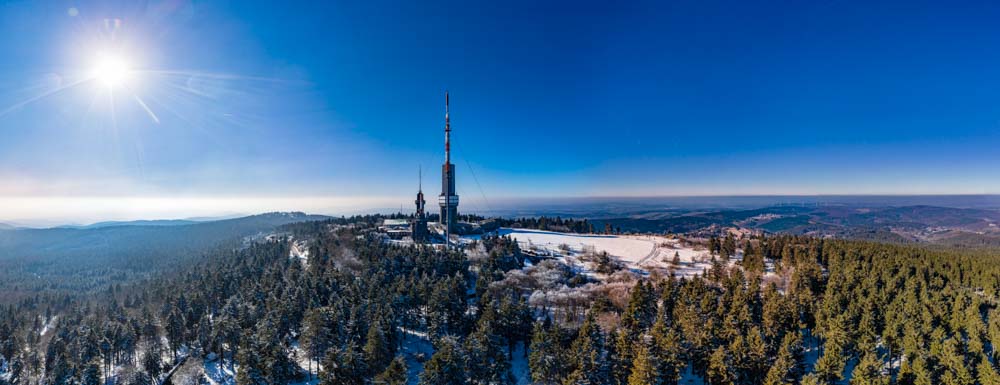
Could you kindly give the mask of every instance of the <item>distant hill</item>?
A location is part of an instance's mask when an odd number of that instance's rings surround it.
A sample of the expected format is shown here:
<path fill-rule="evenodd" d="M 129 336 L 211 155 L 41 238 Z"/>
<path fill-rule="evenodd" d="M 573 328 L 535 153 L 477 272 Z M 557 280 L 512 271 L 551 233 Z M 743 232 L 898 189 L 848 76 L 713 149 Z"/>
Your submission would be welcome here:
<path fill-rule="evenodd" d="M 805 206 L 777 206 L 746 210 L 693 211 L 679 214 L 672 210 L 660 212 L 647 210 L 624 217 L 598 218 L 591 221 L 600 229 L 606 222 L 627 232 L 658 232 L 691 233 L 719 231 L 727 227 L 738 227 L 758 230 L 769 233 L 802 234 L 885 241 L 898 243 L 913 242 L 927 242 L 951 245 L 988 246 L 1000 245 L 1000 211 L 991 209 L 941 207 L 924 205 L 904 206 L 850 206 L 842 205 L 822 206 L 809 205 Z"/>
<path fill-rule="evenodd" d="M 996 248 L 1000 247 L 1000 234 L 987 234 L 964 232 L 949 232 L 932 241 L 935 243 L 955 247 L 985 247 Z"/>
<path fill-rule="evenodd" d="M 121 280 L 135 274 L 170 267 L 179 262 L 199 257 L 208 251 L 220 248 L 237 248 L 242 246 L 248 237 L 272 232 L 279 226 L 296 222 L 322 220 L 329 217 L 300 213 L 270 213 L 239 218 L 206 222 L 182 223 L 171 221 L 141 221 L 101 225 L 84 228 L 12 229 L 0 231 L 0 280 L 23 279 L 24 272 L 42 279 L 51 278 L 53 285 L 79 286 L 62 278 L 68 275 L 79 276 L 84 272 L 96 276 Z M 86 282 L 88 286 L 101 284 L 104 279 L 92 279 Z"/>
<path fill-rule="evenodd" d="M 0 230 L 12 230 L 17 228 L 15 226 L 4 223 L 0 223 Z"/>
<path fill-rule="evenodd" d="M 92 229 L 108 227 L 133 226 L 172 226 L 187 225 L 199 223 L 199 221 L 189 220 L 179 220 L 147 220 L 125 221 L 112 221 L 100 222 L 88 225 L 69 225 L 59 226 L 56 228 L 73 229 Z"/>
<path fill-rule="evenodd" d="M 291 213 L 272 213 L 208 222 L 195 222 L 182 220 L 115 222 L 106 222 L 77 228 L 15 229 L 0 234 L 0 259 L 14 257 L 46 257 L 73 258 L 121 254 L 138 249 L 150 248 L 153 253 L 165 253 L 169 250 L 184 249 L 196 249 L 206 245 L 244 237 L 271 230 L 285 224 L 304 221 L 321 220 L 329 217 L 295 212 Z"/>

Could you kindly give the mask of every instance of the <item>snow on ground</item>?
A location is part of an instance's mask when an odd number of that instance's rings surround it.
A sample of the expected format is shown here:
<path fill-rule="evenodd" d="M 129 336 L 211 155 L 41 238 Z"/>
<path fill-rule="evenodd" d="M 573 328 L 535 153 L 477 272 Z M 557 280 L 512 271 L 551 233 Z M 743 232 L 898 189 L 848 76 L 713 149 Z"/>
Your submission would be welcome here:
<path fill-rule="evenodd" d="M 527 358 L 525 354 L 525 347 L 523 342 L 518 342 L 512 354 L 511 367 L 511 372 L 515 379 L 517 385 L 527 385 L 531 383 L 530 373 Z"/>
<path fill-rule="evenodd" d="M 589 273 L 588 268 L 579 258 L 589 253 L 607 252 L 631 269 L 649 270 L 654 269 L 672 269 L 677 276 L 689 277 L 700 274 L 711 265 L 711 258 L 707 250 L 700 250 L 683 244 L 678 239 L 654 235 L 625 235 L 579 234 L 527 229 L 503 228 L 497 231 L 498 235 L 511 237 L 517 241 L 523 250 L 527 250 L 543 255 L 553 256 L 570 266 L 581 269 L 585 273 Z M 672 267 L 671 261 L 676 254 L 680 264 Z M 466 242 L 478 239 L 477 235 L 462 238 Z"/>
<path fill-rule="evenodd" d="M 50 329 L 54 328 L 56 320 L 57 320 L 58 316 L 52 316 L 49 320 L 43 327 L 39 333 L 40 337 L 46 334 Z"/>
<path fill-rule="evenodd" d="M 502 236 L 508 236 L 518 241 L 522 249 L 544 256 L 553 257 L 583 274 L 595 276 L 590 266 L 580 259 L 588 254 L 606 252 L 624 264 L 626 268 L 637 272 L 657 270 L 661 272 L 671 271 L 678 277 L 691 277 L 699 275 L 711 267 L 712 257 L 706 249 L 683 244 L 680 239 L 659 235 L 618 235 L 566 233 L 528 229 L 501 228 L 495 233 Z M 773 261 L 767 260 L 765 264 L 765 279 L 779 280 Z M 738 250 L 736 255 L 727 262 L 731 265 L 742 260 L 742 250 Z M 477 235 L 462 236 L 461 242 L 466 244 L 481 237 Z M 679 263 L 673 266 L 675 254 Z"/>
<path fill-rule="evenodd" d="M 203 377 L 207 381 L 202 381 L 201 384 L 214 385 L 236 385 L 236 375 L 239 365 L 230 359 L 222 359 L 213 353 L 202 360 Z M 312 374 L 307 377 L 309 364 L 305 357 L 304 351 L 300 347 L 298 341 L 292 342 L 290 358 L 299 366 L 299 371 L 302 376 L 301 381 L 292 382 L 288 385 L 315 385 L 319 383 L 318 372 L 319 370 L 317 362 L 312 364 Z"/>
<path fill-rule="evenodd" d="M 434 350 L 427 333 L 412 330 L 400 327 L 399 329 L 403 334 L 403 340 L 401 352 L 405 360 L 407 368 L 407 372 L 408 384 L 417 384 L 419 381 L 419 376 L 423 369 L 423 363 L 432 357 Z"/>
<path fill-rule="evenodd" d="M 291 246 L 289 256 L 291 258 L 296 258 L 300 260 L 303 266 L 307 266 L 309 254 L 309 250 L 307 242 L 303 240 L 292 240 L 290 236 Z"/>
<path fill-rule="evenodd" d="M 805 373 L 813 373 L 815 365 L 822 353 L 822 347 L 820 341 L 812 335 L 810 331 L 807 330 L 803 332 L 803 354 L 804 358 L 803 367 Z"/>
<path fill-rule="evenodd" d="M 656 250 L 656 243 L 649 240 L 628 238 L 611 235 L 587 234 L 572 234 L 538 230 L 520 229 L 500 229 L 498 234 L 509 236 L 519 242 L 524 249 L 541 249 L 557 253 L 564 253 L 559 249 L 561 245 L 568 246 L 570 254 L 583 254 L 589 249 L 597 252 L 604 251 L 623 260 L 632 262 L 640 260 L 654 254 Z"/>
<path fill-rule="evenodd" d="M 236 368 L 234 366 L 232 361 L 228 360 L 217 359 L 211 360 L 206 358 L 203 363 L 204 373 L 209 385 L 235 385 Z"/>
<path fill-rule="evenodd" d="M 404 338 L 400 352 L 406 361 L 408 384 L 417 384 L 419 381 L 419 376 L 423 369 L 424 362 L 430 359 L 434 352 L 434 349 L 430 341 L 427 333 L 404 328 L 400 327 L 399 329 Z M 531 383 L 527 359 L 525 355 L 525 343 L 519 342 L 512 353 L 511 370 L 517 385 L 527 385 Z"/>
<path fill-rule="evenodd" d="M 0 356 L 0 378 L 4 383 L 9 382 L 13 374 L 10 369 L 10 365 L 4 357 Z"/>
<path fill-rule="evenodd" d="M 300 372 L 308 378 L 308 380 L 303 382 L 297 382 L 294 384 L 313 384 L 318 383 L 319 379 L 318 378 L 322 368 L 320 359 L 316 362 L 311 362 L 308 357 L 307 352 L 303 350 L 298 339 L 291 343 L 291 351 L 290 355 L 293 360 L 300 367 Z"/>

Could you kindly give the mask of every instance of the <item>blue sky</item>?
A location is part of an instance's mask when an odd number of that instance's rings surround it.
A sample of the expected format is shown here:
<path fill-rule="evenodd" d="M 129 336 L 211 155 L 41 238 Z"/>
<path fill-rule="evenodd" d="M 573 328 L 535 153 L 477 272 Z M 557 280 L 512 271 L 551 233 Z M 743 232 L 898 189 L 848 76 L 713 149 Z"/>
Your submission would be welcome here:
<path fill-rule="evenodd" d="M 68 2 L 6 1 L 0 7 L 0 131 L 1 218 L 27 218 L 48 207 L 101 206 L 102 210 L 77 208 L 79 220 L 297 208 L 321 212 L 409 204 L 421 164 L 428 192 L 436 195 L 442 157 L 443 91 L 451 90 L 454 152 L 463 204 L 474 210 L 486 198 L 520 197 L 658 195 L 1000 193 L 1000 23 L 1000 7 L 988 2 L 736 2 L 726 1 L 550 2 L 374 1 L 352 2 L 197 2 L 170 0 L 144 2 Z M 132 70 L 126 83 L 112 87 L 85 81 L 103 51 L 125 58 Z"/>

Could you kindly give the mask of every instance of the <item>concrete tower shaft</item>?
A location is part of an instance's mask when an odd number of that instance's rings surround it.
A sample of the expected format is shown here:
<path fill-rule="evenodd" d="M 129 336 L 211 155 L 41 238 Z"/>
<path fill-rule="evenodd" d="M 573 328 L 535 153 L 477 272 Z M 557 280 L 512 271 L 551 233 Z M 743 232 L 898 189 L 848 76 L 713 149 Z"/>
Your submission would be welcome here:
<path fill-rule="evenodd" d="M 455 191 L 455 170 L 454 166 L 450 161 L 450 126 L 449 95 L 446 91 L 445 134 L 445 161 L 442 167 L 442 192 L 439 197 L 439 204 L 441 211 L 441 223 L 445 225 L 448 233 L 454 232 L 455 224 L 457 220 L 457 207 L 459 202 L 459 198 Z"/>

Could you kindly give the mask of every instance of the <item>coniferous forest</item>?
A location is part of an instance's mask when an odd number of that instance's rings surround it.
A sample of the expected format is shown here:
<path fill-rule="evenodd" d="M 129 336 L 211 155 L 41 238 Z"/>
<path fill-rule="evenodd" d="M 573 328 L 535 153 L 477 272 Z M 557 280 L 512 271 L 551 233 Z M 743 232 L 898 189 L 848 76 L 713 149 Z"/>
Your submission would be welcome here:
<path fill-rule="evenodd" d="M 35 289 L 0 307 L 0 384 L 150 385 L 224 382 L 245 385 L 304 383 L 335 384 L 631 384 L 1000 384 L 996 347 L 1000 345 L 1000 310 L 996 309 L 1000 278 L 1000 255 L 989 251 L 933 249 L 910 246 L 793 236 L 755 236 L 709 240 L 711 251 L 721 259 L 740 250 L 744 258 L 732 267 L 718 262 L 695 278 L 621 271 L 601 280 L 522 252 L 515 240 L 487 236 L 459 250 L 388 243 L 374 234 L 376 219 L 365 217 L 287 224 L 276 234 L 235 248 L 210 250 L 206 255 L 148 277 L 87 291 Z M 783 275 L 778 281 L 762 279 L 765 260 Z M 192 368 L 206 371 L 211 365 L 225 375 L 184 376 Z M 302 253 L 291 252 L 299 243 L 308 249 Z"/>

